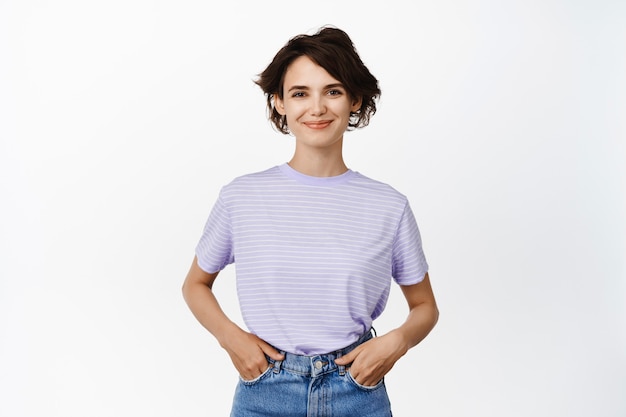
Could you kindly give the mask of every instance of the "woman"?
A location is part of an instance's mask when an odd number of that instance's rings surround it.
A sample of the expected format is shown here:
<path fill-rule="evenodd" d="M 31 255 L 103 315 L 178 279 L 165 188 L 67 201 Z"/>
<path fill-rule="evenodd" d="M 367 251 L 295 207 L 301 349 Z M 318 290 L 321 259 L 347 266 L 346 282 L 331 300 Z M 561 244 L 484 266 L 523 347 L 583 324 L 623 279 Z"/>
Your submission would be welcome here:
<path fill-rule="evenodd" d="M 183 287 L 184 298 L 199 322 L 216 338 L 229 355 L 240 376 L 230 416 L 335 416 L 391 416 L 390 405 L 383 379 L 398 359 L 425 337 L 436 324 L 438 312 L 430 284 L 418 229 L 407 199 L 391 187 L 346 168 L 342 155 L 343 132 L 366 126 L 376 110 L 376 100 L 380 94 L 377 81 L 361 61 L 347 33 L 327 26 L 314 35 L 296 35 L 281 49 L 256 81 L 266 95 L 270 118 L 280 132 L 295 135 L 295 153 L 288 163 L 236 179 L 223 188 L 208 220 Z M 211 289 L 220 270 L 235 261 L 237 266 L 237 292 L 247 331 L 236 325 L 223 313 Z M 400 285 L 409 307 L 408 319 L 397 328 L 376 338 L 372 334 L 372 323 L 384 310 L 392 279 Z"/>

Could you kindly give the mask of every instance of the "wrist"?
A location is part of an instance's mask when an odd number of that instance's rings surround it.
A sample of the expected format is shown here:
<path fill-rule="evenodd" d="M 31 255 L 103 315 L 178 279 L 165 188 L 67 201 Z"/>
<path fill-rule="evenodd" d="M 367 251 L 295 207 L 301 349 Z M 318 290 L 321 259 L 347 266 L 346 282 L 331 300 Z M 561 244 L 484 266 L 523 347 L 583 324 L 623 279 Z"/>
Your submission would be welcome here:
<path fill-rule="evenodd" d="M 391 331 L 395 338 L 395 342 L 394 343 L 398 350 L 398 357 L 404 356 L 408 351 L 411 347 L 410 338 L 402 328 L 398 328 Z"/>
<path fill-rule="evenodd" d="M 237 342 L 233 342 L 239 332 L 243 332 L 243 330 L 233 322 L 229 320 L 227 320 L 219 326 L 213 333 L 213 335 L 216 339 L 222 348 L 227 349 L 231 344 Z"/>

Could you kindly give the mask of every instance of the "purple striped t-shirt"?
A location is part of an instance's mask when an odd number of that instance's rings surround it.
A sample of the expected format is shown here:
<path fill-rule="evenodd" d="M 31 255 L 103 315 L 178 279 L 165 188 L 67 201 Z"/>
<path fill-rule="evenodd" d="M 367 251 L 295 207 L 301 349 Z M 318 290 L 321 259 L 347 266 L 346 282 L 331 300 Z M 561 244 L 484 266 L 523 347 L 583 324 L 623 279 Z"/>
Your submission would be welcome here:
<path fill-rule="evenodd" d="M 422 248 L 420 234 L 406 197 L 391 187 L 350 170 L 341 175 L 332 177 L 311 177 L 294 170 L 287 163 L 261 172 L 240 177 L 223 187 L 210 215 L 196 250 L 199 267 L 212 274 L 235 262 L 237 290 L 243 318 L 248 330 L 283 351 L 306 355 L 322 354 L 342 348 L 356 341 L 382 312 L 387 302 L 392 277 L 399 285 L 416 284 L 423 279 L 428 268 Z"/>

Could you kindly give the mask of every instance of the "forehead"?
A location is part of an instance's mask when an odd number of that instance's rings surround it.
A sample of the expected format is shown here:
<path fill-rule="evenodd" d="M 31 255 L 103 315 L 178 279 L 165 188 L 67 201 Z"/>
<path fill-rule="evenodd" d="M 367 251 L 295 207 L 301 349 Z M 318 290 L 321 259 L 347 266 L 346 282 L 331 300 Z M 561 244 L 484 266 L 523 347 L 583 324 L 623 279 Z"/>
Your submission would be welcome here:
<path fill-rule="evenodd" d="M 300 56 L 293 61 L 287 68 L 284 79 L 284 86 L 299 85 L 309 86 L 335 84 L 340 82 L 332 76 L 322 67 L 313 61 L 307 56 Z"/>

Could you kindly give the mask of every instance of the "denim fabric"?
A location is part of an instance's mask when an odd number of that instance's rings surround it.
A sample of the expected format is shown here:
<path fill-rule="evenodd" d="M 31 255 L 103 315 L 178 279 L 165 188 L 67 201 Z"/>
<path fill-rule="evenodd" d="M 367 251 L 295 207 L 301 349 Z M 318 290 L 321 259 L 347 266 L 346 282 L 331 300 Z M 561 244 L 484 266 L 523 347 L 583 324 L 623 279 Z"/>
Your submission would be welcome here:
<path fill-rule="evenodd" d="M 346 354 L 362 343 L 372 338 L 371 332 L 367 332 L 354 344 L 338 351 L 322 355 L 304 356 L 285 353 L 285 359 L 277 362 L 268 357 L 268 368 L 263 374 L 251 381 L 241 379 L 236 389 L 232 410 L 230 417 L 392 417 L 389 400 L 383 380 L 374 386 L 368 387 L 360 385 L 353 379 L 345 366 L 336 365 L 334 360 Z"/>

